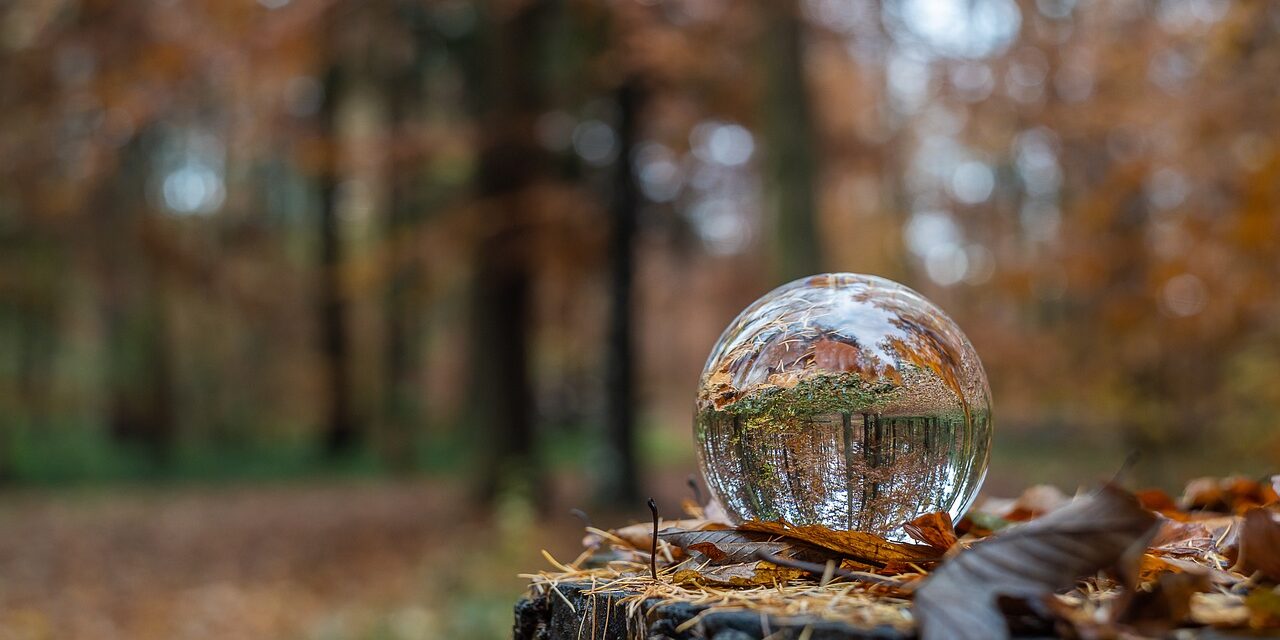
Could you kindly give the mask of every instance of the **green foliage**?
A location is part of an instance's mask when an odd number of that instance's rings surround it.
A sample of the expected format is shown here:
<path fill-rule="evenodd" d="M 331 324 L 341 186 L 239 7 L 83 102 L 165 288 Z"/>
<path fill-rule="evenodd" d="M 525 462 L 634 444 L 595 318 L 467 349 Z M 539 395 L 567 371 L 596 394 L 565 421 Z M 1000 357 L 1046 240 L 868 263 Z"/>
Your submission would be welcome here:
<path fill-rule="evenodd" d="M 751 418 L 754 425 L 757 421 L 772 422 L 784 422 L 797 418 L 805 418 L 830 412 L 874 412 L 879 404 L 898 395 L 901 390 L 900 386 L 887 382 L 872 383 L 851 372 L 831 375 L 820 375 L 804 379 L 791 388 L 777 387 L 768 387 L 756 393 L 752 393 L 724 407 L 723 411 L 728 414 Z"/>

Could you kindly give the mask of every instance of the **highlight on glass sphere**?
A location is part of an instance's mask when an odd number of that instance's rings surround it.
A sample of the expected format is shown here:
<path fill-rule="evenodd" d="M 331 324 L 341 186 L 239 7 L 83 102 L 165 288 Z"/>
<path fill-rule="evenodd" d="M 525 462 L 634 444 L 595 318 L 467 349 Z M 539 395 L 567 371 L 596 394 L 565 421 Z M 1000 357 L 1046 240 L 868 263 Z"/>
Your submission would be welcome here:
<path fill-rule="evenodd" d="M 694 428 L 700 467 L 710 490 L 733 518 L 744 520 L 784 520 L 797 525 L 818 524 L 834 529 L 872 532 L 894 540 L 906 540 L 902 525 L 924 514 L 943 511 L 956 520 L 973 500 L 986 474 L 992 425 L 989 385 L 976 352 L 956 324 L 931 302 L 909 288 L 876 276 L 839 273 L 803 278 L 777 288 L 750 305 L 727 327 L 712 351 L 700 379 Z"/>

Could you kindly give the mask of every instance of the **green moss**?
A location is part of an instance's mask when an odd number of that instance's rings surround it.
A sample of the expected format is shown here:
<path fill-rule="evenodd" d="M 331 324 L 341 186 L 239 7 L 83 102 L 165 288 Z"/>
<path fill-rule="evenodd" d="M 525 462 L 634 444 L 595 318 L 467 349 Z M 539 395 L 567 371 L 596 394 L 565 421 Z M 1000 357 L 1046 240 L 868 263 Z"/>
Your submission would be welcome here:
<path fill-rule="evenodd" d="M 874 413 L 888 401 L 897 397 L 903 388 L 890 382 L 868 382 L 852 373 L 815 376 L 804 380 L 791 388 L 769 387 L 745 396 L 721 409 L 718 413 L 738 417 L 744 430 L 769 429 L 779 431 L 788 429 L 810 420 L 815 416 L 836 413 Z"/>

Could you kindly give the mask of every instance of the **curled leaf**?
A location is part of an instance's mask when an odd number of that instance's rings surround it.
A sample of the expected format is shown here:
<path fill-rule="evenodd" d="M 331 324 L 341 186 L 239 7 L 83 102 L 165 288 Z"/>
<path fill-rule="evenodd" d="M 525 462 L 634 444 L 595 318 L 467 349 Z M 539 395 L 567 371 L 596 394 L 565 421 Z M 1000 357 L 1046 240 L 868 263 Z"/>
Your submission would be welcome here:
<path fill-rule="evenodd" d="M 610 530 L 607 532 L 635 548 L 648 553 L 653 543 L 653 525 L 650 521 Z M 663 522 L 671 529 L 695 531 L 725 529 L 728 525 L 704 519 L 686 519 Z"/>
<path fill-rule="evenodd" d="M 1118 564 L 1133 564 L 1153 532 L 1156 517 L 1141 507 L 1131 494 L 1109 485 L 1094 495 L 1080 498 L 1046 516 L 991 537 L 963 551 L 934 571 L 916 592 L 914 608 L 923 640 L 947 638 L 976 639 L 1007 638 L 1010 632 L 997 605 L 997 597 L 1036 598 L 1070 585 L 1078 578 Z"/>
<path fill-rule="evenodd" d="M 1150 552 L 1159 555 L 1203 557 L 1211 553 L 1217 553 L 1234 556 L 1239 518 L 1234 516 L 1192 521 L 1180 521 L 1161 518 L 1160 526 L 1150 544 Z"/>
<path fill-rule="evenodd" d="M 1176 501 L 1164 491 L 1159 489 L 1147 489 L 1136 492 L 1135 495 L 1144 508 L 1155 511 L 1174 519 L 1185 519 Z"/>
<path fill-rule="evenodd" d="M 1240 556 L 1237 564 L 1241 571 L 1246 574 L 1259 571 L 1272 581 L 1280 581 L 1280 524 L 1268 509 L 1256 508 L 1245 513 L 1240 535 Z"/>
<path fill-rule="evenodd" d="M 957 543 L 957 538 L 950 515 L 945 512 L 934 512 L 919 517 L 902 526 L 904 531 L 914 539 L 931 547 L 941 552 L 945 552 Z"/>
<path fill-rule="evenodd" d="M 734 530 L 712 530 L 692 531 L 676 529 L 665 529 L 658 534 L 661 539 L 677 546 L 694 557 L 695 561 L 706 562 L 712 565 L 724 565 L 750 563 L 755 563 L 761 552 L 784 558 L 792 558 L 814 562 L 824 562 L 836 555 L 829 551 L 799 541 L 757 532 Z"/>
<path fill-rule="evenodd" d="M 841 556 L 880 566 L 893 562 L 904 563 L 914 562 L 921 563 L 939 560 L 940 553 L 935 549 L 928 546 L 891 542 L 875 534 L 857 531 L 841 531 L 818 525 L 794 525 L 784 521 L 749 521 L 738 526 L 739 531 L 766 533 L 793 539 L 834 552 Z"/>

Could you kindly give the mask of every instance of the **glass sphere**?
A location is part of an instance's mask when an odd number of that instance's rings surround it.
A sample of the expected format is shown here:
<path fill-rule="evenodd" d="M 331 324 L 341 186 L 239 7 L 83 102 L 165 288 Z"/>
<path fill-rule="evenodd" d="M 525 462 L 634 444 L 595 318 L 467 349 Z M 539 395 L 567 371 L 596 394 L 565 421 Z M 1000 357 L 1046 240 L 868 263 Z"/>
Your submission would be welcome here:
<path fill-rule="evenodd" d="M 957 519 L 973 500 L 986 474 L 992 425 L 989 386 L 976 352 L 956 324 L 935 305 L 905 286 L 874 276 L 842 273 L 807 277 L 779 287 L 750 305 L 729 325 L 713 348 L 701 377 L 696 404 L 695 431 L 700 467 L 710 491 L 734 518 L 741 520 L 785 520 L 794 524 L 820 524 L 834 529 L 867 531 L 898 540 L 906 539 L 901 525 L 923 514 L 942 511 Z"/>

